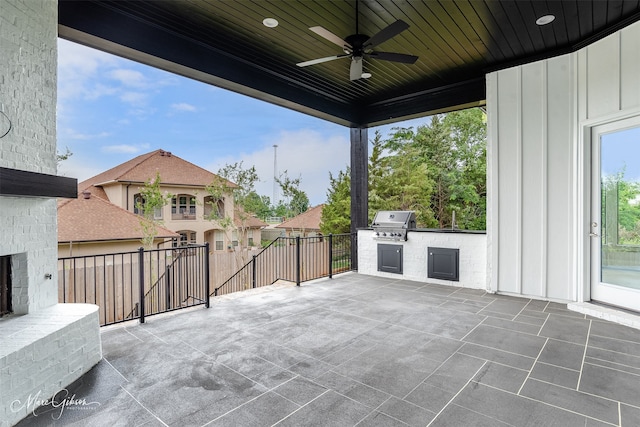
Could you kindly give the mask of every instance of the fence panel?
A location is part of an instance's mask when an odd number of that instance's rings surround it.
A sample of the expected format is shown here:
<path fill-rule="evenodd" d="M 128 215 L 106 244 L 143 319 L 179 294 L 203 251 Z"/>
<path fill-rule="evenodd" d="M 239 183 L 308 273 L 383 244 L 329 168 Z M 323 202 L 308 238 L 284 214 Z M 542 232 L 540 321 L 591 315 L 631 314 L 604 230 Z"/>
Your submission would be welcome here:
<path fill-rule="evenodd" d="M 220 295 L 273 284 L 279 279 L 298 283 L 332 275 L 353 269 L 352 249 L 355 243 L 355 235 L 345 234 L 299 238 L 280 237 L 262 250 L 237 252 L 209 253 L 209 245 L 192 245 L 183 247 L 100 255 L 59 258 L 59 301 L 65 303 L 91 303 L 100 306 L 100 325 L 107 325 L 138 318 L 143 322 L 146 316 L 201 304 L 208 304 L 208 295 Z"/>
<path fill-rule="evenodd" d="M 333 274 L 351 270 L 353 266 L 351 258 L 351 248 L 355 241 L 355 236 L 348 234 L 340 235 L 319 236 L 300 238 L 280 237 L 253 257 L 250 261 L 228 279 L 214 288 L 213 295 L 221 295 L 258 287 L 270 285 L 279 280 L 285 280 L 297 283 L 329 276 Z"/>
<path fill-rule="evenodd" d="M 153 250 L 138 252 L 134 252 L 78 257 L 59 258 L 59 301 L 66 303 L 90 303 L 99 305 L 100 325 L 112 324 L 141 317 L 140 297 L 144 296 L 144 312 L 146 316 L 206 303 L 209 284 L 205 265 L 208 261 L 208 245 Z M 140 286 L 141 268 L 144 275 L 144 280 L 142 292 Z"/>

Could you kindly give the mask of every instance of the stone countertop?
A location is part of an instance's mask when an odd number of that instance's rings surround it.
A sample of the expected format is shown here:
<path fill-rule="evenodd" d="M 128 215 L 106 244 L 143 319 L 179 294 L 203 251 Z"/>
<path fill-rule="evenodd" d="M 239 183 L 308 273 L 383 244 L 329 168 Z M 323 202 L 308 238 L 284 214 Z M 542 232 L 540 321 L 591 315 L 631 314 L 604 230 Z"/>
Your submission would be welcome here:
<path fill-rule="evenodd" d="M 486 230 L 475 230 L 453 229 L 448 229 L 426 228 L 417 228 L 415 229 L 409 229 L 408 232 L 419 232 L 442 233 L 449 233 L 470 234 L 486 234 Z M 362 228 L 357 230 L 364 230 L 373 231 L 373 228 L 370 227 L 366 228 Z"/>

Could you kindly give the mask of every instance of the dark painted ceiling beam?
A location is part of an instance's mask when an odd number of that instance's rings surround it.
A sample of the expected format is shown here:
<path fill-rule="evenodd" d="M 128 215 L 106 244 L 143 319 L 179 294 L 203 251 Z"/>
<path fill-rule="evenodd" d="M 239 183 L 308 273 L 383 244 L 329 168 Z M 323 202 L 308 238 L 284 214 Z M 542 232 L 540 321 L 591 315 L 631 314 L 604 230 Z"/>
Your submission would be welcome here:
<path fill-rule="evenodd" d="M 398 117 L 406 118 L 423 116 L 465 108 L 484 105 L 486 97 L 486 81 L 484 77 L 429 90 L 416 91 L 406 96 L 390 99 L 368 105 L 366 121 L 373 126 L 399 121 Z M 393 112 L 395 116 L 389 116 L 389 112 Z"/>
<path fill-rule="evenodd" d="M 76 198 L 78 193 L 76 178 L 70 178 L 59 176 L 0 167 L 0 196 L 40 197 L 57 198 Z"/>

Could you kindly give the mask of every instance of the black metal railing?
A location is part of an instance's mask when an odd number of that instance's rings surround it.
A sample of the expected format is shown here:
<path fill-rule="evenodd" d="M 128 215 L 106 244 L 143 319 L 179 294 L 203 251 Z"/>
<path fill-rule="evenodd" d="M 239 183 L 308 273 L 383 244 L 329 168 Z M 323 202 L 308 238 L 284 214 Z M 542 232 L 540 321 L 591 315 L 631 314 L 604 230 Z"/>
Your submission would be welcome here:
<path fill-rule="evenodd" d="M 147 316 L 202 304 L 209 307 L 209 245 L 205 244 L 165 249 L 144 250 L 98 255 L 59 258 L 59 302 L 93 303 L 100 307 L 100 325 L 107 325 L 137 318 L 143 323 Z"/>
<path fill-rule="evenodd" d="M 352 250 L 356 245 L 356 234 L 342 234 L 326 236 L 306 237 L 279 237 L 257 254 L 237 272 L 226 281 L 214 289 L 211 295 L 217 296 L 273 284 L 278 280 L 284 280 L 295 282 L 298 286 L 302 282 L 324 277 L 328 277 L 341 272 L 351 271 L 354 267 L 352 256 Z"/>

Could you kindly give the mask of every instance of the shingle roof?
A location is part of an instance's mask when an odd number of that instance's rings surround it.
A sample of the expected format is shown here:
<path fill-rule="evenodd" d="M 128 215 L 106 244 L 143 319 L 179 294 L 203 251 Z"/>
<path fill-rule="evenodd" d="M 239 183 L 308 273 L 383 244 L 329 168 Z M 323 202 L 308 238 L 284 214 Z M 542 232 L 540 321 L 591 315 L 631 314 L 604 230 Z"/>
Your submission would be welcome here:
<path fill-rule="evenodd" d="M 268 226 L 268 224 L 257 218 L 252 215 L 244 213 L 241 209 L 235 209 L 234 216 L 234 223 L 238 228 L 243 226 L 247 228 L 263 228 Z M 246 218 L 245 219 L 243 224 L 242 218 Z"/>
<path fill-rule="evenodd" d="M 81 193 L 78 198 L 59 201 L 58 206 L 58 242 L 67 242 L 117 240 L 137 240 L 143 237 L 140 225 L 140 217 L 113 204 L 99 197 L 92 196 L 86 200 Z M 158 238 L 172 238 L 179 237 L 179 235 L 163 227 L 157 227 Z"/>
<path fill-rule="evenodd" d="M 322 204 L 309 209 L 305 212 L 278 225 L 274 228 L 279 228 L 301 230 L 320 230 L 321 215 L 324 204 Z"/>
<path fill-rule="evenodd" d="M 136 182 L 143 183 L 148 180 L 155 178 L 156 172 L 160 172 L 162 184 L 168 185 L 173 184 L 204 187 L 212 183 L 218 176 L 200 167 L 178 157 L 169 152 L 160 149 L 136 157 L 84 181 L 79 184 L 80 192 L 90 187 L 110 182 Z M 230 187 L 237 187 L 237 185 L 228 181 Z"/>

